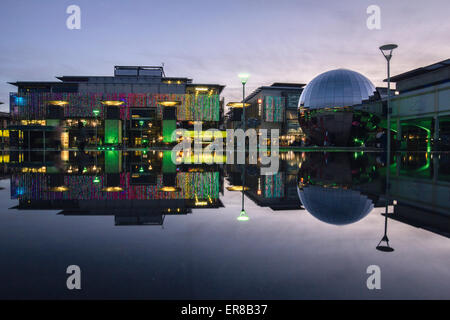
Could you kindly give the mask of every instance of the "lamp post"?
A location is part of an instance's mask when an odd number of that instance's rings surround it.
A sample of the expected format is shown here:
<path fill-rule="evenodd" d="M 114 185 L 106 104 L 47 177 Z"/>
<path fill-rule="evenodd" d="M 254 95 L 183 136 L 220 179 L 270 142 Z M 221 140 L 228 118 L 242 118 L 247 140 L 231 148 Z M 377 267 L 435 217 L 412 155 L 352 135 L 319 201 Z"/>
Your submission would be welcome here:
<path fill-rule="evenodd" d="M 387 236 L 387 220 L 389 200 L 390 182 L 390 154 L 391 150 L 390 117 L 391 110 L 390 101 L 391 92 L 390 87 L 390 61 L 392 57 L 392 51 L 398 47 L 396 44 L 386 44 L 379 48 L 383 55 L 387 61 L 387 79 L 388 83 L 387 88 L 388 89 L 387 96 L 387 125 L 386 162 L 386 195 L 385 226 L 384 235 L 377 247 L 377 250 L 387 252 L 392 252 L 393 250 L 389 245 L 389 240 Z M 382 241 L 386 243 L 386 245 L 381 245 Z"/>
<path fill-rule="evenodd" d="M 244 132 L 246 130 L 246 126 L 245 107 L 245 86 L 248 80 L 249 76 L 250 75 L 246 73 L 242 73 L 238 75 L 240 79 L 243 86 L 243 99 L 242 97 L 243 111 L 242 116 L 243 128 Z M 244 145 L 244 151 L 245 149 L 245 143 Z"/>
<path fill-rule="evenodd" d="M 245 93 L 245 86 L 248 80 L 249 76 L 250 75 L 246 73 L 242 73 L 238 75 L 240 79 L 243 86 L 243 93 L 242 102 L 243 110 L 242 117 L 243 129 L 245 135 L 246 126 Z M 243 165 L 242 182 L 243 180 L 242 197 L 242 208 L 240 214 L 238 218 L 239 221 L 245 221 L 249 220 L 249 218 L 246 213 L 244 207 L 244 201 L 245 179 L 245 162 Z M 244 151 L 243 149 L 244 155 L 244 163 L 245 161 L 245 152 L 246 146 L 245 137 L 244 140 L 244 147 L 243 145 Z"/>
<path fill-rule="evenodd" d="M 392 57 L 392 51 L 398 47 L 396 44 L 387 44 L 385 45 L 384 45 L 379 48 L 385 58 L 386 58 L 387 62 L 387 68 L 388 84 L 387 89 L 388 87 L 387 104 L 387 150 L 390 151 L 391 144 L 390 135 L 391 137 L 390 130 L 390 115 L 391 111 L 390 102 L 390 92 L 391 94 L 390 87 L 390 61 Z M 389 153 L 388 151 L 388 155 L 389 157 Z M 390 164 L 388 161 L 388 165 Z"/>

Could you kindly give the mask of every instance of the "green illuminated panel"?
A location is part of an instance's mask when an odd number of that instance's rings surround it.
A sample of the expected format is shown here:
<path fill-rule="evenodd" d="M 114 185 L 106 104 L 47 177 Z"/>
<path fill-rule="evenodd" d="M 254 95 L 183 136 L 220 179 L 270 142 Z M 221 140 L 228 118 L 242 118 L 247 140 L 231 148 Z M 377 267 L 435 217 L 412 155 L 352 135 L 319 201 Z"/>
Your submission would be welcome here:
<path fill-rule="evenodd" d="M 121 171 L 122 161 L 122 156 L 121 151 L 105 151 L 105 169 L 106 173 L 118 173 Z"/>
<path fill-rule="evenodd" d="M 112 120 L 109 119 L 105 120 L 105 144 L 118 144 L 122 142 L 122 131 L 121 120 Z"/>
<path fill-rule="evenodd" d="M 58 119 L 54 119 L 48 120 L 47 118 L 46 123 L 46 125 L 49 126 L 53 126 L 55 127 L 60 125 L 60 120 Z"/>
<path fill-rule="evenodd" d="M 163 142 L 169 143 L 174 141 L 172 138 L 172 134 L 176 129 L 176 120 L 164 120 L 162 121 L 163 129 Z"/>
<path fill-rule="evenodd" d="M 163 160 L 162 165 L 163 173 L 175 173 L 176 171 L 176 164 L 174 163 L 173 162 L 171 157 L 172 153 L 172 151 L 171 150 L 167 150 L 163 152 Z"/>

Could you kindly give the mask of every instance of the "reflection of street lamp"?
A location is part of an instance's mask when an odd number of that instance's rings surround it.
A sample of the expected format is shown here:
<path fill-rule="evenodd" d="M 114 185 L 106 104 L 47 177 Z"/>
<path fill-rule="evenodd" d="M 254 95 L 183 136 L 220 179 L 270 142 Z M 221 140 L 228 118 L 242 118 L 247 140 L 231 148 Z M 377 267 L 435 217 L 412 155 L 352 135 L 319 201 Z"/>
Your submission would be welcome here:
<path fill-rule="evenodd" d="M 386 44 L 388 45 L 384 45 L 379 48 L 382 53 L 383 54 L 387 61 L 387 66 L 388 86 L 387 107 L 387 150 L 390 151 L 390 135 L 391 137 L 390 130 L 390 115 L 391 111 L 390 106 L 390 61 L 392 57 L 392 51 L 398 47 L 396 44 Z M 390 164 L 388 161 L 388 165 Z"/>
<path fill-rule="evenodd" d="M 242 191 L 242 206 L 240 214 L 238 218 L 236 219 L 239 221 L 248 221 L 249 219 L 244 207 L 244 196 L 246 188 L 245 185 L 245 168 L 246 170 L 245 163 L 244 164 L 242 172 L 242 184 L 243 182 Z M 245 146 L 244 147 L 245 149 Z"/>
<path fill-rule="evenodd" d="M 248 221 L 249 219 L 249 218 L 245 210 L 242 210 L 239 217 L 236 219 L 239 221 Z"/>
<path fill-rule="evenodd" d="M 388 205 L 386 202 L 385 221 L 384 235 L 378 244 L 376 248 L 378 250 L 384 252 L 393 252 L 394 250 L 389 244 L 389 240 L 387 235 L 388 211 Z M 381 244 L 384 243 L 386 244 Z"/>

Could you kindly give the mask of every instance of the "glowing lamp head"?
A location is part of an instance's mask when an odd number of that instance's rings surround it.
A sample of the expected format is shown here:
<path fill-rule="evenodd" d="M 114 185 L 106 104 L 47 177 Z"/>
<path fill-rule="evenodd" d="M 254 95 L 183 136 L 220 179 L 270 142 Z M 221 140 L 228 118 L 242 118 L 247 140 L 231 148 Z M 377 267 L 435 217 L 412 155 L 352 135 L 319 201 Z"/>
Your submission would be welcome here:
<path fill-rule="evenodd" d="M 239 217 L 236 219 L 239 221 L 248 221 L 249 219 L 249 218 L 245 210 L 241 210 Z"/>
<path fill-rule="evenodd" d="M 245 85 L 247 82 L 249 78 L 249 74 L 247 73 L 241 73 L 237 76 L 240 78 L 242 84 Z"/>

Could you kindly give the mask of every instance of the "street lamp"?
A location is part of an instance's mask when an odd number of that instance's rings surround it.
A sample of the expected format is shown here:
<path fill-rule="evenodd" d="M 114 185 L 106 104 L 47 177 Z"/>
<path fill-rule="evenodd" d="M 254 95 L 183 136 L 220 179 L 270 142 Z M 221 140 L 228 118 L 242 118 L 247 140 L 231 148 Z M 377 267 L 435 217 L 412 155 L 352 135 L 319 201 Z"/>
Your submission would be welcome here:
<path fill-rule="evenodd" d="M 391 138 L 390 129 L 390 111 L 391 113 L 390 104 L 390 61 L 392 57 L 392 51 L 398 47 L 396 44 L 387 44 L 385 45 L 384 45 L 379 48 L 385 58 L 386 58 L 387 62 L 388 89 L 387 108 L 387 150 L 390 151 L 390 143 L 391 145 L 390 136 Z M 389 167 L 389 151 L 388 153 L 388 161 L 387 163 Z"/>
<path fill-rule="evenodd" d="M 240 78 L 240 79 L 243 86 L 243 96 L 242 100 L 243 106 L 242 120 L 243 124 L 243 129 L 245 132 L 246 128 L 246 124 L 245 109 L 245 104 L 244 106 L 245 98 L 245 86 L 249 78 L 249 74 L 245 73 L 242 73 L 237 76 Z M 244 147 L 245 149 L 245 144 Z"/>

